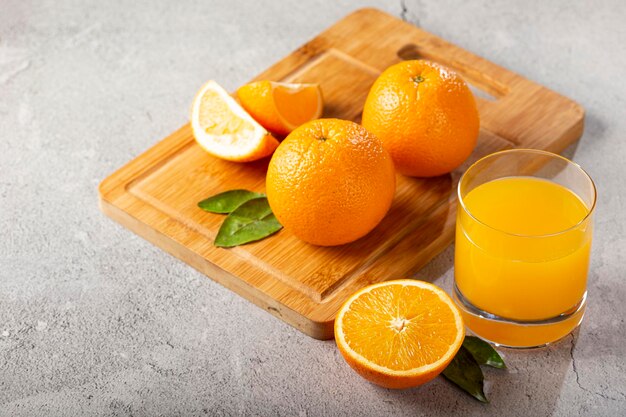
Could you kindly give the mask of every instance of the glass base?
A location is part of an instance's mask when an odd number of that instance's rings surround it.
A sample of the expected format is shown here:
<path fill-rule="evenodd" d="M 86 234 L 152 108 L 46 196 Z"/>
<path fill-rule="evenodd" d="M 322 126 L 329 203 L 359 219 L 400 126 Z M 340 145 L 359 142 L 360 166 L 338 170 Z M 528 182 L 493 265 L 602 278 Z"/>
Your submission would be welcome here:
<path fill-rule="evenodd" d="M 579 326 L 583 318 L 586 306 L 586 293 L 578 304 L 569 311 L 556 317 L 544 320 L 527 322 L 499 317 L 477 308 L 465 299 L 455 284 L 453 298 L 460 310 L 466 326 L 475 334 L 481 338 L 500 346 L 511 348 L 519 348 L 524 349 L 542 347 L 560 340 L 569 334 Z"/>

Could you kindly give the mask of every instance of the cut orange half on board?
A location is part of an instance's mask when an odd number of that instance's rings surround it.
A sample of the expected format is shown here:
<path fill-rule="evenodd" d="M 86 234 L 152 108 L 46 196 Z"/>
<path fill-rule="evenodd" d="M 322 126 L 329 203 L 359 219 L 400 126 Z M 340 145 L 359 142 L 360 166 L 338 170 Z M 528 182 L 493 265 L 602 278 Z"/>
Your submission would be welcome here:
<path fill-rule="evenodd" d="M 258 81 L 240 87 L 237 91 L 237 95 L 241 104 L 259 123 L 272 132 L 282 136 L 286 136 L 297 127 L 306 122 L 321 117 L 323 106 L 322 92 L 318 84 L 294 84 L 269 81 Z"/>
<path fill-rule="evenodd" d="M 191 124 L 194 136 L 198 144 L 209 153 L 217 157 L 231 161 L 244 162 L 256 160 L 271 155 L 280 143 L 268 131 L 257 122 L 220 86 L 215 81 L 209 81 L 201 89 L 196 96 L 192 105 Z"/>
<path fill-rule="evenodd" d="M 335 337 L 338 347 L 348 364 L 363 377 L 373 383 L 388 388 L 407 388 L 420 385 L 431 380 L 444 370 L 460 349 L 465 335 L 463 322 L 460 313 L 448 295 L 441 288 L 426 282 L 406 279 L 375 284 L 362 289 L 349 298 L 338 312 L 335 322 Z"/>

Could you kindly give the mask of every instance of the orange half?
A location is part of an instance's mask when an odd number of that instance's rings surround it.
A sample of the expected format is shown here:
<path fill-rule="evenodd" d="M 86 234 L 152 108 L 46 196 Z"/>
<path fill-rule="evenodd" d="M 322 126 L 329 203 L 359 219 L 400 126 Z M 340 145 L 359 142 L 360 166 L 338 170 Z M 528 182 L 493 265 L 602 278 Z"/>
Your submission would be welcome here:
<path fill-rule="evenodd" d="M 335 337 L 337 345 L 348 364 L 363 377 L 371 382 L 384 387 L 397 389 L 417 386 L 432 380 L 446 368 L 460 348 L 465 336 L 464 326 L 460 313 L 448 295 L 441 288 L 426 282 L 406 279 L 378 283 L 362 289 L 348 299 L 338 312 L 335 322 Z"/>
<path fill-rule="evenodd" d="M 319 84 L 287 83 L 268 81 L 258 81 L 244 85 L 237 90 L 237 96 L 243 108 L 266 129 L 281 136 L 286 136 L 297 127 L 306 122 L 320 117 L 323 109 L 323 99 Z"/>

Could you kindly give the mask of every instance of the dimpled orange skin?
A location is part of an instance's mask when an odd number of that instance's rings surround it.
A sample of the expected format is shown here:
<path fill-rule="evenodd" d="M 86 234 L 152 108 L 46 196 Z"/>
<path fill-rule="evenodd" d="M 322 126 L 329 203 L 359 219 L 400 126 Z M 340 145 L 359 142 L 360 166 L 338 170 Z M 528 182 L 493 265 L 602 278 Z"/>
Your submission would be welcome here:
<path fill-rule="evenodd" d="M 350 121 L 335 119 L 318 119 L 306 123 L 297 128 L 279 145 L 269 164 L 266 180 L 266 193 L 271 208 L 283 227 L 305 242 L 322 246 L 340 245 L 356 240 L 370 232 L 383 218 L 391 205 L 395 191 L 395 171 L 392 159 L 377 138 L 359 125 Z"/>
<path fill-rule="evenodd" d="M 474 96 L 463 79 L 451 70 L 432 62 L 420 60 L 413 60 L 399 63 L 387 68 L 374 83 L 365 102 L 362 119 L 363 126 L 378 137 L 391 155 L 398 171 L 407 176 L 430 177 L 446 174 L 460 166 L 471 154 L 476 144 L 479 132 L 479 117 Z"/>

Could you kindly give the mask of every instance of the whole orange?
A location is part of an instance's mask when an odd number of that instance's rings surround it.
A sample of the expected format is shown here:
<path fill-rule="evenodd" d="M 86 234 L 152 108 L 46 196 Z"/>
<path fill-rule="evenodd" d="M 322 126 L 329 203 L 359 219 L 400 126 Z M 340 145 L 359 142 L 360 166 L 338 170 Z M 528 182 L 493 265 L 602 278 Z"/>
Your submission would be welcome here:
<path fill-rule="evenodd" d="M 266 180 L 267 197 L 272 210 L 284 228 L 305 242 L 323 246 L 339 245 L 353 241 L 367 234 L 383 219 L 391 204 L 395 190 L 395 172 L 392 159 L 379 140 L 360 125 L 349 121 L 336 119 L 318 119 L 306 123 L 292 131 L 276 150 L 269 164 Z"/>
<path fill-rule="evenodd" d="M 476 144 L 479 132 L 479 117 L 474 96 L 463 79 L 453 71 L 435 63 L 422 60 L 413 60 L 399 63 L 387 68 L 374 83 L 365 102 L 362 118 L 363 126 L 378 137 L 391 155 L 398 170 L 408 176 L 429 177 L 447 174 L 462 164 L 471 154 Z"/>

